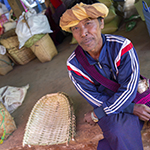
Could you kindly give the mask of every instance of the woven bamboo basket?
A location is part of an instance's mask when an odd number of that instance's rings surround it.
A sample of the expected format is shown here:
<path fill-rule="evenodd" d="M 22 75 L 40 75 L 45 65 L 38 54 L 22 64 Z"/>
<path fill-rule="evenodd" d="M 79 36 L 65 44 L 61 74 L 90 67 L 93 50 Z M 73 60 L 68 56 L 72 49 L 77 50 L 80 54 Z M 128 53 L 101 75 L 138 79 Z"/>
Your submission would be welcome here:
<path fill-rule="evenodd" d="M 15 47 L 19 45 L 18 37 L 17 36 L 13 36 L 5 39 L 1 39 L 0 42 L 6 49 L 11 49 L 9 48 Z"/>
<path fill-rule="evenodd" d="M 20 49 L 17 47 L 19 46 L 15 47 L 14 47 L 7 50 L 9 55 L 10 59 L 12 59 L 12 60 L 15 64 L 19 64 L 22 65 L 26 64 L 32 60 L 36 57 L 30 48 L 23 47 Z"/>
<path fill-rule="evenodd" d="M 13 69 L 12 65 L 11 64 L 10 59 L 6 56 L 8 55 L 1 55 L 0 53 L 0 75 L 5 75 Z"/>
<path fill-rule="evenodd" d="M 2 103 L 1 101 L 0 104 L 0 144 L 2 144 L 4 139 L 5 141 L 11 133 L 15 130 L 16 130 L 16 125 L 12 117 Z"/>
<path fill-rule="evenodd" d="M 0 39 L 0 43 L 7 49 L 11 49 L 10 48 L 18 46 L 19 44 L 18 38 L 15 32 L 15 29 L 12 29 L 8 31 L 1 35 Z"/>
<path fill-rule="evenodd" d="M 58 92 L 60 93 L 58 93 L 48 94 L 44 96 L 39 100 L 38 101 L 33 108 L 29 117 L 26 127 L 23 140 L 23 146 L 28 145 L 51 145 L 64 143 L 68 144 L 70 139 L 74 140 L 75 132 L 75 117 L 73 108 L 73 104 L 70 99 L 66 94 Z"/>
<path fill-rule="evenodd" d="M 30 47 L 33 52 L 39 60 L 43 63 L 51 60 L 54 56 L 58 54 L 57 50 L 51 38 L 47 33 L 46 35 L 39 40 Z"/>

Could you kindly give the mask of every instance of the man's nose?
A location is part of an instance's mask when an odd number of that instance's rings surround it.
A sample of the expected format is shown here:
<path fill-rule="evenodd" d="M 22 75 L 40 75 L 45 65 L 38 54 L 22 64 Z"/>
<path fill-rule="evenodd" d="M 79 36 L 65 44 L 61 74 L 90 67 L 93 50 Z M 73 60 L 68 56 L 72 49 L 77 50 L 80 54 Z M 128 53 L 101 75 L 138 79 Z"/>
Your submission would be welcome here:
<path fill-rule="evenodd" d="M 88 32 L 87 28 L 83 27 L 80 29 L 80 33 L 81 37 L 83 37 L 87 36 Z"/>

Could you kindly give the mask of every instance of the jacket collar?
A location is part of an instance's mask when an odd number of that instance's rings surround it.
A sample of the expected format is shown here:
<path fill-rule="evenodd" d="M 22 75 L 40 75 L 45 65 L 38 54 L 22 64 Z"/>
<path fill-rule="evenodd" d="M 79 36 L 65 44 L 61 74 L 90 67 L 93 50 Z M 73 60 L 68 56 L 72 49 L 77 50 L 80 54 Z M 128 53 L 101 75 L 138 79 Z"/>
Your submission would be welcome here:
<path fill-rule="evenodd" d="M 103 42 L 103 46 L 101 52 L 100 53 L 99 60 L 98 61 L 101 62 L 105 56 L 106 52 L 106 39 L 104 34 L 101 34 Z M 84 51 L 85 54 L 91 66 L 92 65 L 93 65 L 97 63 L 97 61 L 98 60 L 93 59 L 88 52 Z"/>

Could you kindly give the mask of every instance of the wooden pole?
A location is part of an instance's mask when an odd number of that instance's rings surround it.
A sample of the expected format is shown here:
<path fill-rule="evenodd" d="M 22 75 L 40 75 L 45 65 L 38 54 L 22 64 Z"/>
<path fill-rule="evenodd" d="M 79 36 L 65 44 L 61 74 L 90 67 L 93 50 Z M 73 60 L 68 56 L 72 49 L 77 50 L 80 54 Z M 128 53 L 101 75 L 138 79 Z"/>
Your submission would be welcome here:
<path fill-rule="evenodd" d="M 21 0 L 8 0 L 8 2 L 15 15 L 17 18 L 18 19 L 20 15 L 21 15 L 23 11 L 25 11 L 20 1 Z"/>

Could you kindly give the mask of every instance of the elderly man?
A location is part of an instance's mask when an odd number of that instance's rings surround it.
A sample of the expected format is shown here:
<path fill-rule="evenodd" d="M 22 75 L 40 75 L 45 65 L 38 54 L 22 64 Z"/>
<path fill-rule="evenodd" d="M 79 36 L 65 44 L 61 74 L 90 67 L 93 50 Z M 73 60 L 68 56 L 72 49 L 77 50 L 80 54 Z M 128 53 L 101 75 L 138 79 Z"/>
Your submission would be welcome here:
<path fill-rule="evenodd" d="M 133 100 L 136 96 L 139 78 L 140 77 L 139 64 L 138 58 L 135 50 L 130 40 L 120 36 L 105 34 L 107 35 L 101 34 L 101 31 L 104 27 L 104 19 L 108 13 L 108 9 L 104 4 L 100 3 L 95 3 L 91 5 L 80 3 L 69 9 L 63 14 L 60 20 L 60 25 L 63 30 L 67 31 L 71 31 L 74 37 L 77 41 L 79 45 L 76 49 L 67 60 L 67 65 L 69 76 L 79 93 L 93 106 L 94 110 L 89 112 L 85 114 L 84 120 L 91 124 L 95 124 L 96 121 L 100 127 L 103 131 L 104 139 L 99 141 L 97 149 L 100 150 L 142 150 L 143 148 L 141 137 L 141 131 L 144 121 L 148 121 L 150 118 L 150 108 L 143 104 L 134 104 Z M 113 91 L 114 86 L 109 86 L 109 82 L 105 83 L 105 78 L 109 79 L 120 85 L 116 91 Z M 96 76 L 97 79 L 93 76 L 98 73 L 92 73 L 96 70 L 101 77 Z M 97 78 L 102 78 L 102 81 L 101 81 Z"/>

